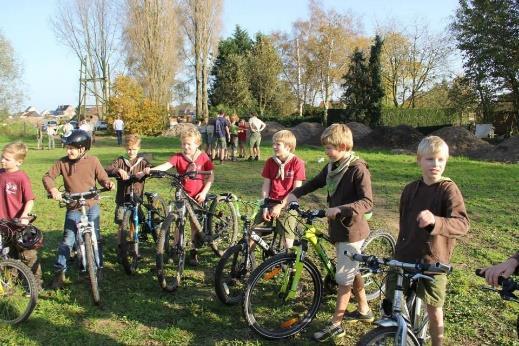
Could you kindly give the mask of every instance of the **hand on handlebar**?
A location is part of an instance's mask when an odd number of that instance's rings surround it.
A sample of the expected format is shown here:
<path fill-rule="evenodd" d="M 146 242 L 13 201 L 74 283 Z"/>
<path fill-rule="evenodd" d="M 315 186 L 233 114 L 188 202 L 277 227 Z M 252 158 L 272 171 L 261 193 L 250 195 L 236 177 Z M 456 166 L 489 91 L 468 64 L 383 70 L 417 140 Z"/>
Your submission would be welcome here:
<path fill-rule="evenodd" d="M 51 198 L 55 200 L 60 201 L 62 200 L 62 194 L 57 188 L 53 188 L 52 190 L 51 188 L 50 194 Z"/>
<path fill-rule="evenodd" d="M 326 216 L 328 219 L 335 220 L 337 216 L 341 214 L 341 210 L 340 209 L 336 207 L 334 207 L 326 209 Z"/>
<path fill-rule="evenodd" d="M 499 286 L 499 277 L 501 276 L 507 278 L 512 274 L 513 274 L 515 270 L 519 264 L 514 258 L 511 258 L 506 261 L 499 264 L 482 269 L 480 272 L 481 275 L 484 276 L 488 284 L 494 286 Z"/>
<path fill-rule="evenodd" d="M 128 180 L 130 177 L 128 173 L 124 170 L 123 169 L 119 169 L 118 171 L 119 175 L 122 180 Z"/>

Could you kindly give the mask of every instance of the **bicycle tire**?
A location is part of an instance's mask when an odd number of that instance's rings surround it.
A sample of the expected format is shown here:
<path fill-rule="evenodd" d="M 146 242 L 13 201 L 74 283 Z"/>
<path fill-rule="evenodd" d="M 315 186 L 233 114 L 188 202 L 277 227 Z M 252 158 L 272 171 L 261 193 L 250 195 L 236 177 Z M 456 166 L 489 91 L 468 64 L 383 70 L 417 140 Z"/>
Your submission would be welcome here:
<path fill-rule="evenodd" d="M 37 299 L 38 295 L 37 290 L 36 280 L 30 269 L 24 264 L 18 261 L 10 259 L 0 260 L 0 323 L 14 325 L 27 320 L 33 311 L 37 303 Z"/>
<path fill-rule="evenodd" d="M 382 230 L 377 230 L 370 233 L 370 235 L 366 240 L 361 249 L 361 253 L 369 255 L 373 255 L 384 258 L 392 258 L 394 254 L 396 243 L 394 238 L 389 232 Z M 372 273 L 366 268 L 364 264 L 360 263 L 359 266 L 359 270 L 364 280 L 364 286 L 365 288 L 367 301 L 371 301 L 379 298 L 382 292 L 385 292 L 385 282 L 384 273 Z"/>
<path fill-rule="evenodd" d="M 302 261 L 303 267 L 296 295 L 293 299 L 286 300 L 286 293 L 279 292 L 281 286 L 288 281 L 288 287 L 295 272 L 294 265 L 296 261 L 296 254 L 281 253 L 266 260 L 251 275 L 243 298 L 243 311 L 245 319 L 250 328 L 264 338 L 272 340 L 287 338 L 296 334 L 306 327 L 314 318 L 320 306 L 323 294 L 322 279 L 318 269 L 307 257 Z"/>
<path fill-rule="evenodd" d="M 238 217 L 236 209 L 233 203 L 227 200 L 227 196 L 220 195 L 212 201 L 209 208 L 208 225 L 208 232 L 210 236 L 219 236 L 209 244 L 216 256 L 221 257 L 228 248 L 235 244 L 238 233 Z"/>
<path fill-rule="evenodd" d="M 135 243 L 134 236 L 133 232 L 135 232 L 135 225 L 133 222 L 132 210 L 128 209 L 124 213 L 122 223 L 120 229 L 120 249 L 119 253 L 120 259 L 126 274 L 131 275 L 135 273 L 137 269 L 138 265 L 138 260 L 137 251 L 138 243 Z"/>
<path fill-rule="evenodd" d="M 152 229 L 150 230 L 154 241 L 156 243 L 158 238 L 158 234 L 160 231 L 160 227 L 162 223 L 165 219 L 168 213 L 167 209 L 167 205 L 163 198 L 158 195 L 153 198 L 151 204 L 152 211 L 151 216 L 151 221 Z"/>
<path fill-rule="evenodd" d="M 173 235 L 175 225 L 174 221 L 175 217 L 173 213 L 169 213 L 165 220 L 163 221 L 160 230 L 156 248 L 156 263 L 157 277 L 160 287 L 167 292 L 171 292 L 175 291 L 177 287 L 175 285 L 173 279 L 169 279 L 168 273 L 172 270 L 171 268 L 174 261 L 173 250 Z"/>
<path fill-rule="evenodd" d="M 242 302 L 246 284 L 250 274 L 256 268 L 254 252 L 247 251 L 248 244 L 244 241 L 241 242 L 227 249 L 220 259 L 215 269 L 215 291 L 218 298 L 223 304 L 230 305 L 234 305 Z M 247 260 L 247 254 L 249 258 Z"/>
<path fill-rule="evenodd" d="M 397 332 L 398 328 L 397 326 L 385 327 L 379 327 L 371 330 L 367 333 L 361 337 L 357 343 L 357 346 L 363 346 L 386 345 L 395 345 L 395 336 Z M 411 330 L 408 329 L 407 337 L 406 342 L 406 346 L 420 346 L 420 344 L 414 335 Z"/>
<path fill-rule="evenodd" d="M 100 295 L 98 284 L 97 271 L 97 266 L 95 262 L 93 244 L 91 234 L 87 232 L 88 233 L 84 233 L 84 238 L 85 252 L 87 268 L 91 290 L 92 297 L 95 304 L 99 305 L 101 300 Z"/>

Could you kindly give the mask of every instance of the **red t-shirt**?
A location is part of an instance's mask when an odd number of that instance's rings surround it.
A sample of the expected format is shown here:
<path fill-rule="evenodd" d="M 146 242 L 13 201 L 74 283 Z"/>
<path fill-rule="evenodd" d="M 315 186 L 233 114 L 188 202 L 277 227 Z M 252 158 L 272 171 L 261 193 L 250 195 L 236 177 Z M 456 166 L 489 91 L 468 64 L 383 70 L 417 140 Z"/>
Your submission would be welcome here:
<path fill-rule="evenodd" d="M 292 191 L 294 187 L 294 181 L 298 180 L 303 181 L 306 179 L 304 161 L 295 156 L 284 166 L 284 181 L 276 177 L 278 173 L 279 167 L 271 156 L 265 163 L 262 174 L 264 178 L 270 179 L 271 182 L 270 187 L 269 198 L 280 201 L 288 195 L 288 193 Z"/>
<path fill-rule="evenodd" d="M 204 151 L 197 158 L 193 165 L 185 158 L 183 154 L 179 153 L 175 154 L 170 157 L 169 161 L 176 169 L 179 174 L 183 174 L 189 171 L 197 170 L 198 171 L 209 171 L 213 170 L 214 166 L 212 162 Z M 207 176 L 198 174 L 196 179 L 184 178 L 182 184 L 185 190 L 189 196 L 194 197 L 202 191 L 204 184 L 204 180 Z"/>
<path fill-rule="evenodd" d="M 34 194 L 33 194 L 29 178 L 25 172 L 19 170 L 11 173 L 7 172 L 3 169 L 0 169 L 0 218 L 5 219 L 5 218 L 10 219 L 20 217 L 23 211 L 25 203 L 36 198 Z"/>
<path fill-rule="evenodd" d="M 244 124 L 239 124 L 239 126 L 238 137 L 239 141 L 246 141 L 247 131 L 247 125 L 246 123 Z"/>

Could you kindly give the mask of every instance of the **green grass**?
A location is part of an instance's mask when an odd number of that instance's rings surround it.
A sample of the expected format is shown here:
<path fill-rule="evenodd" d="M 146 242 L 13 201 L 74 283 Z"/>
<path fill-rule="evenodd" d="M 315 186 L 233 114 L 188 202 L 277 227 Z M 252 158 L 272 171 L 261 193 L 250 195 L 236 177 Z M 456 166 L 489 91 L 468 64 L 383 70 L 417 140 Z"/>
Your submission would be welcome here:
<path fill-rule="evenodd" d="M 161 291 L 151 270 L 153 266 L 153 246 L 145 243 L 145 260 L 136 276 L 127 277 L 115 259 L 115 228 L 112 222 L 114 205 L 113 198 L 106 198 L 101 201 L 102 215 L 102 232 L 107 241 L 105 248 L 106 268 L 101 287 L 103 305 L 100 309 L 92 304 L 87 283 L 79 281 L 76 271 L 72 269 L 65 289 L 57 292 L 45 291 L 40 297 L 37 307 L 28 321 L 16 327 L 0 326 L 0 345 L 119 345 L 205 344 L 234 345 L 243 344 L 266 345 L 270 343 L 255 336 L 244 323 L 239 306 L 227 307 L 219 303 L 213 291 L 213 269 L 218 261 L 208 248 L 203 251 L 201 257 L 202 265 L 195 270 L 187 267 L 185 284 L 173 295 Z M 470 234 L 460 241 L 453 258 L 454 271 L 451 277 L 445 309 L 447 344 L 479 344 L 508 345 L 518 343 L 515 331 L 515 319 L 519 311 L 519 307 L 503 301 L 496 294 L 480 290 L 483 280 L 473 275 L 474 269 L 502 260 L 517 250 L 519 235 L 519 166 L 472 161 L 464 158 L 452 158 L 448 164 L 446 174 L 457 183 L 464 195 L 471 222 Z M 396 234 L 399 194 L 406 183 L 418 177 L 419 171 L 412 156 L 391 154 L 387 152 L 359 152 L 370 165 L 376 205 L 373 223 L 375 227 L 388 228 Z M 59 208 L 57 202 L 47 199 L 40 178 L 55 160 L 65 154 L 62 149 L 36 151 L 34 142 L 27 141 L 31 148 L 23 169 L 30 175 L 37 198 L 34 211 L 38 216 L 36 223 L 45 233 L 45 246 L 41 252 L 45 283 L 50 283 L 57 246 L 62 234 L 64 210 Z M 213 192 L 231 191 L 244 198 L 257 199 L 260 194 L 262 162 L 243 162 L 216 165 L 216 181 Z M 151 154 L 155 164 L 165 161 L 171 153 L 179 150 L 178 140 L 169 138 L 144 138 L 142 151 Z M 311 344 L 310 335 L 324 325 L 334 310 L 334 298 L 328 298 L 323 304 L 317 317 L 304 332 L 285 343 L 290 344 Z M 92 151 L 105 165 L 125 151 L 114 146 L 115 138 L 103 137 Z M 315 175 L 324 164 L 316 162 L 323 154 L 319 148 L 299 147 L 296 153 L 306 161 L 308 177 Z M 352 346 L 371 326 L 360 325 L 347 328 L 347 336 L 336 342 Z M 147 191 L 157 191 L 168 197 L 169 190 L 165 181 L 151 180 L 147 184 Z M 304 198 L 303 204 L 324 206 L 325 200 L 322 191 Z M 10 138 L 0 135 L 0 145 L 5 144 Z M 270 152 L 268 145 L 263 148 L 263 157 Z"/>

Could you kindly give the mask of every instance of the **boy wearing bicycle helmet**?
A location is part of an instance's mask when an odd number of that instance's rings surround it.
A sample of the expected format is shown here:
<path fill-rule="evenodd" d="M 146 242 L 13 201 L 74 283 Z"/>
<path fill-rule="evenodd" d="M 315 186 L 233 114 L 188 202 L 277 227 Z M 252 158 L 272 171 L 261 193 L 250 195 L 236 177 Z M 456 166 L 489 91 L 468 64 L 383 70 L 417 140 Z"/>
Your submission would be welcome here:
<path fill-rule="evenodd" d="M 26 225 L 29 223 L 29 216 L 34 204 L 35 195 L 33 194 L 30 180 L 26 173 L 20 169 L 25 159 L 28 149 L 24 143 L 18 142 L 13 142 L 4 146 L 2 153 L 0 175 L 0 219 L 19 219 L 21 224 Z M 36 279 L 38 288 L 41 289 L 41 268 L 36 249 L 22 249 L 13 244 L 11 250 L 15 251 L 13 257 L 18 258 L 31 269 Z"/>
<path fill-rule="evenodd" d="M 296 138 L 292 132 L 288 130 L 281 130 L 274 134 L 272 140 L 274 155 L 265 161 L 262 173 L 263 180 L 262 191 L 262 198 L 268 201 L 262 212 L 258 214 L 254 222 L 254 227 L 271 227 L 273 222 L 277 220 L 276 225 L 277 231 L 284 235 L 286 248 L 292 248 L 294 240 L 294 230 L 297 222 L 295 218 L 288 212 L 281 216 L 281 211 L 286 205 L 285 197 L 295 188 L 300 187 L 306 178 L 304 161 L 293 154 L 296 146 Z"/>
<path fill-rule="evenodd" d="M 199 174 L 193 179 L 186 177 L 182 180 L 183 187 L 187 194 L 196 200 L 200 204 L 204 203 L 210 188 L 214 180 L 213 170 L 214 166 L 207 154 L 199 149 L 202 141 L 200 132 L 194 127 L 189 127 L 180 134 L 182 153 L 173 154 L 167 162 L 152 168 L 147 168 L 143 171 L 148 175 L 151 170 L 166 171 L 174 167 L 180 175 L 190 171 L 210 171 L 210 175 L 203 175 Z M 198 265 L 198 260 L 196 247 L 197 241 L 201 236 L 192 222 L 191 227 L 192 250 L 191 248 L 189 263 L 194 266 Z M 177 234 L 174 239 L 179 239 Z"/>
<path fill-rule="evenodd" d="M 76 193 L 85 192 L 96 186 L 97 181 L 102 187 L 113 190 L 114 184 L 109 178 L 97 157 L 88 155 L 87 152 L 90 148 L 91 143 L 91 139 L 87 132 L 80 130 L 73 130 L 69 136 L 63 138 L 63 142 L 66 148 L 67 155 L 58 160 L 54 163 L 43 177 L 43 184 L 47 192 L 56 200 L 62 200 L 61 193 L 56 186 L 55 181 L 58 176 L 62 176 L 65 191 L 71 193 Z M 80 221 L 81 211 L 77 208 L 67 206 L 67 211 L 65 217 L 63 239 L 57 250 L 57 257 L 55 265 L 55 274 L 51 287 L 54 289 L 62 288 L 67 267 L 67 262 L 75 242 L 76 224 Z M 100 208 L 96 199 L 89 199 L 87 202 L 88 209 L 87 213 L 89 221 L 93 220 L 99 245 L 100 267 L 102 267 L 102 243 L 99 231 L 100 215 Z"/>
<path fill-rule="evenodd" d="M 467 233 L 469 228 L 469 222 L 461 192 L 453 181 L 443 175 L 449 155 L 449 149 L 447 145 L 439 136 L 427 136 L 419 143 L 417 151 L 417 162 L 422 172 L 422 177 L 406 186 L 402 193 L 400 201 L 400 210 L 399 233 L 395 250 L 395 258 L 400 261 L 414 263 L 414 262 L 431 263 L 438 262 L 448 264 L 452 255 L 456 240 Z M 445 301 L 447 280 L 446 274 L 434 275 L 435 281 L 419 280 L 417 288 L 417 294 L 427 305 L 430 332 L 433 345 L 441 345 L 443 341 L 444 324 L 442 307 Z M 388 275 L 386 297 L 391 298 L 396 282 L 396 275 Z"/>
<path fill-rule="evenodd" d="M 366 162 L 361 159 L 352 151 L 353 141 L 351 130 L 344 124 L 333 124 L 323 131 L 321 141 L 330 162 L 324 167 L 318 175 L 293 191 L 288 197 L 288 202 L 295 201 L 299 198 L 321 188 L 326 187 L 328 206 L 325 213 L 328 220 L 330 238 L 336 249 L 336 281 L 338 285 L 337 298 L 335 312 L 330 323 L 322 330 L 313 334 L 314 340 L 322 342 L 330 338 L 344 336 L 345 332 L 341 325 L 343 318 L 354 321 L 372 322 L 374 317 L 367 303 L 363 280 L 358 270 L 358 264 L 344 254 L 345 250 L 352 253 L 360 253 L 362 245 L 369 234 L 369 227 L 363 214 L 369 213 L 373 207 L 373 203 L 370 173 Z M 358 303 L 358 309 L 352 313 L 346 313 L 352 290 Z"/>

